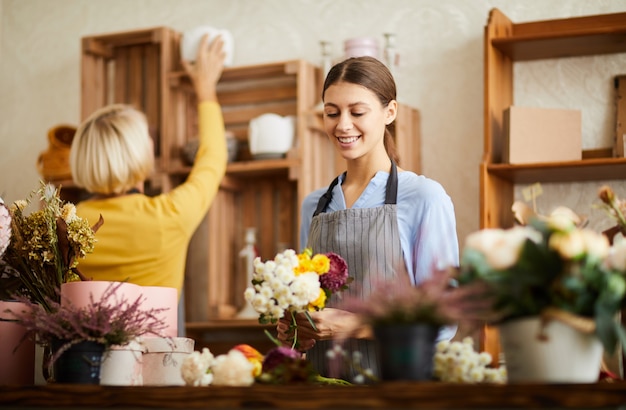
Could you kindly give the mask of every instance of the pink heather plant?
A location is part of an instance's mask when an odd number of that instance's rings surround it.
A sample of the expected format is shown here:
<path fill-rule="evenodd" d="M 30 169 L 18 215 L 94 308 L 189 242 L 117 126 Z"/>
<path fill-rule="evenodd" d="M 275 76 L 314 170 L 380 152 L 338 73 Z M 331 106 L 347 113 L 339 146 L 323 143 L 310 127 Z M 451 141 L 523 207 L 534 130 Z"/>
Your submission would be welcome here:
<path fill-rule="evenodd" d="M 26 296 L 18 296 L 16 300 L 26 304 L 26 308 L 18 311 L 6 310 L 14 316 L 15 320 L 26 328 L 29 336 L 38 344 L 45 346 L 49 345 L 54 341 L 64 342 L 61 348 L 55 352 L 51 360 L 50 365 L 66 350 L 73 345 L 85 341 L 89 341 L 102 344 L 106 347 L 113 345 L 124 345 L 141 336 L 149 334 L 161 336 L 167 325 L 158 316 L 165 308 L 142 310 L 141 305 L 145 298 L 140 296 L 133 302 L 128 301 L 125 297 L 118 297 L 117 291 L 123 283 L 113 281 L 103 294 L 101 299 L 96 301 L 90 295 L 90 304 L 83 307 L 77 307 L 68 300 L 64 300 L 62 304 L 53 300 L 48 300 L 49 311 L 41 305 L 33 302 Z"/>

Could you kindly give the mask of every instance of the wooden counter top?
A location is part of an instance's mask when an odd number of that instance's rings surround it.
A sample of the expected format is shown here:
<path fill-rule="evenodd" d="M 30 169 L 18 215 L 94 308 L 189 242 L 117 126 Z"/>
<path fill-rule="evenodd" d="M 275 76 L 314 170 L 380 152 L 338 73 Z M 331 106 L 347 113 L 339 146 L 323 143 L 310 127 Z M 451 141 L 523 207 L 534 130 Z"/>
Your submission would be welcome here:
<path fill-rule="evenodd" d="M 256 385 L 249 387 L 157 387 L 151 386 L 129 387 L 77 385 L 13 386 L 0 386 L 0 408 L 99 408 L 110 407 L 126 409 L 154 408 L 163 409 L 224 409 L 247 408 L 266 409 L 271 408 L 346 409 L 350 408 L 411 409 L 423 408 L 436 409 L 492 409 L 537 408 L 552 409 L 575 408 L 581 409 L 604 408 L 624 408 L 626 404 L 626 382 L 558 385 L 534 384 L 502 385 L 470 384 L 392 382 L 375 385 L 343 387 L 339 386 L 293 385 Z"/>

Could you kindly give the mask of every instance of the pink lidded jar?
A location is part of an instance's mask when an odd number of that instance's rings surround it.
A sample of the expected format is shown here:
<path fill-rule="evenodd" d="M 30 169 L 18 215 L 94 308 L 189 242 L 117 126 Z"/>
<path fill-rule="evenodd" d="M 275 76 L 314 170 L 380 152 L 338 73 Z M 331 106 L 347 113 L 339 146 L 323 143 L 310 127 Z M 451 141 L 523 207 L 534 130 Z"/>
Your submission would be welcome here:
<path fill-rule="evenodd" d="M 380 58 L 379 53 L 379 48 L 377 39 L 372 37 L 359 37 L 350 39 L 344 41 L 345 58 L 353 57 L 368 56 Z"/>

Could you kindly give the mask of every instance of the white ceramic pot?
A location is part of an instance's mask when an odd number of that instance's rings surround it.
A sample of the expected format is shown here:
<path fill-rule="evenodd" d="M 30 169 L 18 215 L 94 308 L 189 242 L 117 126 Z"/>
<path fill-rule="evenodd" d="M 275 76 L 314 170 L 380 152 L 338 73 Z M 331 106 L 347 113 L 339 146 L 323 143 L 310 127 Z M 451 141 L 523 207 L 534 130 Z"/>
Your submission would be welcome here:
<path fill-rule="evenodd" d="M 257 159 L 282 157 L 292 148 L 295 134 L 296 120 L 294 116 L 283 116 L 273 113 L 265 113 L 251 120 L 249 124 L 249 145 L 250 153 Z"/>
<path fill-rule="evenodd" d="M 234 53 L 234 40 L 232 35 L 228 30 L 220 29 L 210 26 L 199 26 L 184 32 L 181 41 L 180 47 L 181 59 L 194 62 L 196 59 L 198 48 L 204 35 L 209 34 L 211 40 L 218 35 L 221 35 L 224 42 L 223 49 L 225 56 L 224 66 L 232 66 Z"/>
<path fill-rule="evenodd" d="M 138 341 L 133 341 L 125 345 L 118 345 L 110 346 L 104 353 L 100 373 L 100 385 L 106 385 L 129 386 L 138 386 L 143 385 L 143 355 L 146 348 Z"/>
<path fill-rule="evenodd" d="M 185 384 L 181 374 L 181 366 L 184 358 L 193 352 L 195 343 L 193 339 L 187 338 L 158 338 L 154 337 L 144 339 L 142 343 L 145 348 L 145 352 L 143 356 L 143 385 L 158 385 L 162 386 L 181 385 Z"/>
<path fill-rule="evenodd" d="M 546 337 L 543 341 L 537 337 L 542 331 L 539 317 L 533 317 L 506 322 L 499 326 L 500 337 L 507 373 L 508 383 L 525 382 L 571 383 L 593 383 L 598 381 L 603 351 L 602 344 L 595 335 L 583 333 L 560 321 L 552 320 L 546 324 L 543 333 Z"/>

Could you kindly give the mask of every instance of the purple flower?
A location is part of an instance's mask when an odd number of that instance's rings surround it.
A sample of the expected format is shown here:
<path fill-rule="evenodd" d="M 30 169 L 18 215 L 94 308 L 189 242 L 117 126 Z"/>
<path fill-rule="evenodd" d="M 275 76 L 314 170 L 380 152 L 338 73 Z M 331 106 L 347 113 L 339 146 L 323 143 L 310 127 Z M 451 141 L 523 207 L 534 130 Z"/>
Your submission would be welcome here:
<path fill-rule="evenodd" d="M 330 268 L 328 272 L 320 276 L 320 283 L 322 288 L 327 289 L 332 292 L 335 292 L 342 289 L 346 285 L 348 277 L 348 269 L 345 261 L 340 255 L 330 252 L 326 254 L 330 261 Z"/>
<path fill-rule="evenodd" d="M 282 346 L 271 349 L 265 356 L 263 361 L 262 372 L 270 372 L 280 365 L 290 363 L 298 360 L 302 358 L 302 354 L 296 350 L 285 346 Z"/>

